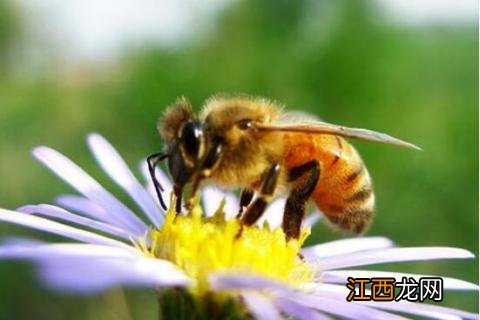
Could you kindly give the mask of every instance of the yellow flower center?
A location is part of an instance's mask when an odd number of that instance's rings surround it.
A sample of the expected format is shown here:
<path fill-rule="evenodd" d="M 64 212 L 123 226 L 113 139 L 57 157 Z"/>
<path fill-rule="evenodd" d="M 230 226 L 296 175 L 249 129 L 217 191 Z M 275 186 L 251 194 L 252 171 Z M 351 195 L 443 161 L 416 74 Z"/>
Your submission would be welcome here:
<path fill-rule="evenodd" d="M 223 272 L 233 274 L 243 274 L 264 276 L 297 287 L 312 280 L 313 273 L 307 264 L 298 255 L 302 244 L 310 233 L 310 229 L 304 229 L 299 240 L 286 241 L 283 230 L 279 228 L 271 230 L 266 223 L 263 227 L 244 227 L 239 237 L 240 225 L 238 219 L 226 220 L 223 212 L 224 200 L 214 216 L 209 218 L 204 217 L 201 209 L 197 202 L 193 209 L 186 215 L 177 215 L 172 208 L 167 212 L 165 222 L 159 230 L 152 229 L 149 233 L 150 244 L 147 248 L 145 242 L 136 244 L 144 253 L 150 256 L 171 261 L 197 282 L 193 290 L 199 293 L 205 293 L 208 289 L 207 277 L 213 272 Z"/>

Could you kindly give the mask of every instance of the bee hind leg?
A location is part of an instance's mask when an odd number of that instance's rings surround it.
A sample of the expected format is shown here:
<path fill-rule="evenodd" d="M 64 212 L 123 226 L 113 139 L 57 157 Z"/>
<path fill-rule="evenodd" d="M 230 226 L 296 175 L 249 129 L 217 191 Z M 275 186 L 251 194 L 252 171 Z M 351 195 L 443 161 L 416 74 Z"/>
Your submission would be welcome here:
<path fill-rule="evenodd" d="M 241 228 L 236 236 L 238 237 L 240 236 L 243 228 L 243 226 L 250 226 L 256 223 L 261 216 L 264 212 L 274 193 L 276 188 L 281 167 L 279 163 L 274 163 L 266 173 L 263 178 L 262 185 L 259 196 L 251 204 L 241 218 Z M 245 197 L 248 198 L 250 195 L 247 194 Z M 253 198 L 253 192 L 251 196 Z"/>
<path fill-rule="evenodd" d="M 306 204 L 316 187 L 320 174 L 320 166 L 317 160 L 313 160 L 290 170 L 288 179 L 294 186 L 289 196 L 285 205 L 282 226 L 287 240 L 299 238 L 302 221 L 305 215 L 305 208 Z"/>

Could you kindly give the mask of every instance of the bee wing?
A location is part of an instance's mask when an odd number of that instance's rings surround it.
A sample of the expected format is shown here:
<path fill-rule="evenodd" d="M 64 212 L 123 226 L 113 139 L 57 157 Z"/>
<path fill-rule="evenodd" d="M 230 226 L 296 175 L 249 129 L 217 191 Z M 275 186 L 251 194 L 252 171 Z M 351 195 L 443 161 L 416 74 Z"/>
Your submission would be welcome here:
<path fill-rule="evenodd" d="M 303 111 L 299 111 L 296 110 L 292 111 L 286 111 L 282 112 L 279 118 L 276 122 L 278 124 L 285 124 L 306 123 L 311 123 L 322 122 L 322 119 L 315 115 Z"/>
<path fill-rule="evenodd" d="M 332 124 L 324 122 L 307 122 L 303 123 L 291 123 L 267 124 L 255 123 L 254 126 L 258 131 L 275 131 L 296 132 L 300 132 L 316 134 L 327 134 L 339 136 L 383 143 L 421 150 L 418 146 L 391 136 L 387 134 L 366 129 L 360 128 L 351 128 Z"/>

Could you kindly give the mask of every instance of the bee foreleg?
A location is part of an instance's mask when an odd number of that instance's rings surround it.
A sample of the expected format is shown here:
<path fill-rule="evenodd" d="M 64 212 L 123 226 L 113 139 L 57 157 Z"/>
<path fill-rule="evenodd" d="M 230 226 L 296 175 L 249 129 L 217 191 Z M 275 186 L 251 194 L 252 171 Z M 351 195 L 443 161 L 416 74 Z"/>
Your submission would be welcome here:
<path fill-rule="evenodd" d="M 275 191 L 281 167 L 279 163 L 276 163 L 270 167 L 270 168 L 263 178 L 262 185 L 259 196 L 255 200 L 247 209 L 245 213 L 241 219 L 241 225 L 249 226 L 254 224 L 261 217 L 265 210 Z"/>
<path fill-rule="evenodd" d="M 161 161 L 168 157 L 168 154 L 160 153 L 156 153 L 147 157 L 147 162 L 150 175 L 155 188 L 155 190 L 161 206 L 164 210 L 168 209 L 161 195 L 163 188 L 160 183 L 157 179 L 155 173 L 155 168 L 158 164 Z"/>
<path fill-rule="evenodd" d="M 242 213 L 243 213 L 244 208 L 248 206 L 253 198 L 254 193 L 252 190 L 248 189 L 243 189 L 241 193 L 239 207 L 239 211 L 237 215 L 237 218 L 240 218 Z"/>
<path fill-rule="evenodd" d="M 205 158 L 198 169 L 198 172 L 193 182 L 191 193 L 186 203 L 186 208 L 190 210 L 192 206 L 197 193 L 200 187 L 201 181 L 211 176 L 214 169 L 218 164 L 221 158 L 222 153 L 223 145 L 221 140 L 214 140 L 213 145 L 206 155 Z"/>
<path fill-rule="evenodd" d="M 181 212 L 182 206 L 183 189 L 184 188 L 176 185 L 173 187 L 173 191 L 176 199 L 175 208 L 175 210 L 177 214 Z"/>
<path fill-rule="evenodd" d="M 282 227 L 285 233 L 287 240 L 292 238 L 297 239 L 299 238 L 301 225 L 305 214 L 305 206 L 310 196 L 315 189 L 317 183 L 320 176 L 320 167 L 318 161 L 312 160 L 300 166 L 291 169 L 289 173 L 289 181 L 295 185 L 288 198 L 285 206 Z"/>
<path fill-rule="evenodd" d="M 192 186 L 191 193 L 186 203 L 185 204 L 186 209 L 191 210 L 193 206 L 193 204 L 199 188 L 200 186 L 201 181 L 203 178 L 204 177 L 197 176 L 197 177 L 194 181 Z"/>

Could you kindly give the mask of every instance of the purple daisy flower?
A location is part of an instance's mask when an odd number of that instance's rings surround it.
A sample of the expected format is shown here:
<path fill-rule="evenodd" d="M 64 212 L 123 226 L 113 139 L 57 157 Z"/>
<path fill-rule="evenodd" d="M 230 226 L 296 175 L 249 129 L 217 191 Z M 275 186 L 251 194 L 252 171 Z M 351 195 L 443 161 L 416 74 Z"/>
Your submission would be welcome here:
<path fill-rule="evenodd" d="M 397 281 L 407 278 L 413 281 L 432 276 L 394 272 L 349 269 L 369 265 L 406 261 L 429 261 L 437 259 L 465 259 L 475 257 L 472 253 L 459 248 L 437 247 L 398 248 L 388 238 L 372 237 L 345 239 L 301 248 L 309 233 L 309 228 L 320 216 L 317 212 L 307 218 L 300 239 L 287 242 L 279 225 L 284 199 L 274 201 L 258 226 L 246 228 L 240 238 L 236 237 L 239 225 L 234 216 L 239 211 L 235 195 L 210 187 L 203 188 L 203 210 L 197 202 L 191 211 L 176 216 L 173 210 L 163 211 L 157 200 L 144 161 L 140 168 L 146 179 L 145 185 L 139 182 L 118 153 L 104 138 L 97 134 L 88 136 L 88 145 L 103 170 L 124 190 L 137 206 L 142 216 L 136 214 L 78 166 L 58 152 L 46 147 L 35 148 L 33 154 L 43 164 L 78 191 L 80 195 L 64 195 L 57 198 L 57 205 L 42 204 L 24 206 L 15 211 L 0 209 L 0 221 L 16 224 L 65 237 L 69 242 L 49 243 L 29 239 L 9 238 L 0 247 L 0 258 L 32 260 L 37 266 L 39 279 L 51 289 L 81 293 L 93 293 L 120 286 L 146 287 L 156 290 L 164 303 L 169 303 L 168 294 L 176 291 L 200 303 L 207 299 L 220 305 L 233 301 L 235 312 L 259 319 L 328 319 L 332 317 L 354 319 L 404 319 L 403 314 L 439 319 L 479 319 L 476 314 L 432 304 L 403 301 L 346 301 L 350 290 L 346 286 L 349 278 L 393 278 Z M 443 277 L 443 290 L 478 290 L 478 285 L 458 279 Z M 164 172 L 157 170 L 157 176 L 167 191 L 171 190 L 171 184 Z"/>

